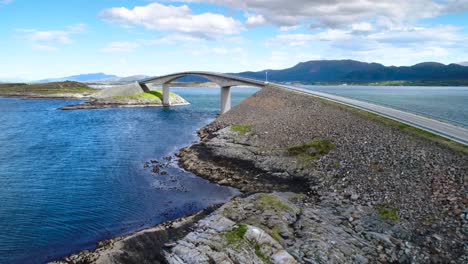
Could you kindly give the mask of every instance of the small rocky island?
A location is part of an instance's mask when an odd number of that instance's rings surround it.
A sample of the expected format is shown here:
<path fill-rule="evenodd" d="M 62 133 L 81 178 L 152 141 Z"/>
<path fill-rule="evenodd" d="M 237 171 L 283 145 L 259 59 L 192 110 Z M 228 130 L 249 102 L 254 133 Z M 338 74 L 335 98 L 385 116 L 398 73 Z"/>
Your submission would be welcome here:
<path fill-rule="evenodd" d="M 147 92 L 143 92 L 125 96 L 120 95 L 116 96 L 100 98 L 94 98 L 91 100 L 82 104 L 66 106 L 59 109 L 63 110 L 68 110 L 91 109 L 111 108 L 130 107 L 155 107 L 163 105 L 162 100 L 163 97 L 161 89 L 157 89 Z M 171 105 L 186 105 L 190 103 L 180 96 L 176 94 L 171 92 L 170 95 L 170 101 Z"/>

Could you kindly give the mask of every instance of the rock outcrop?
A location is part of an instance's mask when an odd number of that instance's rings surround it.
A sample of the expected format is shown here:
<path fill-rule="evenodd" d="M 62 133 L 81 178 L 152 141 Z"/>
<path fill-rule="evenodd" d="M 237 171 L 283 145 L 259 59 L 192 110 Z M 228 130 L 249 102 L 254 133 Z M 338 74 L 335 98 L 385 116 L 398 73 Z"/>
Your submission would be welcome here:
<path fill-rule="evenodd" d="M 391 225 L 362 223 L 353 216 L 345 217 L 353 221 L 342 221 L 340 229 L 355 223 L 360 231 L 387 235 L 393 233 L 394 237 L 415 250 L 401 258 L 395 250 L 381 251 L 376 255 L 368 255 L 370 262 L 388 260 L 397 261 L 448 262 L 452 261 L 462 263 L 468 259 L 466 241 L 468 234 L 468 206 L 466 181 L 468 176 L 467 149 L 442 140 L 436 137 L 428 137 L 415 130 L 406 131 L 401 124 L 332 103 L 277 89 L 263 89 L 200 131 L 201 141 L 179 152 L 181 166 L 215 182 L 237 187 L 248 193 L 279 191 L 303 192 L 314 201 L 302 208 L 306 212 L 318 209 L 316 215 L 326 215 L 337 210 L 335 203 L 321 203 L 331 199 L 363 210 L 359 220 L 375 216 Z M 305 240 L 310 239 L 312 233 L 301 238 Z"/>

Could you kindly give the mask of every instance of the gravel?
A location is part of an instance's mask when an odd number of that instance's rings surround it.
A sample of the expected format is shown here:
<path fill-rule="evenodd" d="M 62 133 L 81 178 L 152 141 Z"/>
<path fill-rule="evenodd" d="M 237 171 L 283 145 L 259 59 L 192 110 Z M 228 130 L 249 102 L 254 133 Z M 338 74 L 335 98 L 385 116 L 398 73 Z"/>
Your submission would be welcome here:
<path fill-rule="evenodd" d="M 398 127 L 341 106 L 311 97 L 277 89 L 263 89 L 200 131 L 202 141 L 180 152 L 180 164 L 187 169 L 216 182 L 237 187 L 248 193 L 264 191 L 291 191 L 307 193 L 317 204 L 331 196 L 354 205 L 364 206 L 369 214 L 378 215 L 398 227 L 395 236 L 419 247 L 430 256 L 432 262 L 464 261 L 468 259 L 466 242 L 468 231 L 466 216 L 468 205 L 468 190 L 466 185 L 468 162 L 466 151 L 455 149 L 448 145 L 421 135 L 404 131 Z M 304 161 L 288 154 L 287 148 L 314 140 L 329 140 L 337 147 L 315 160 Z M 250 132 L 240 133 L 229 128 L 232 123 L 251 126 Z M 361 225 L 362 232 L 366 231 L 367 225 Z M 382 233 L 390 227 L 382 227 Z"/>

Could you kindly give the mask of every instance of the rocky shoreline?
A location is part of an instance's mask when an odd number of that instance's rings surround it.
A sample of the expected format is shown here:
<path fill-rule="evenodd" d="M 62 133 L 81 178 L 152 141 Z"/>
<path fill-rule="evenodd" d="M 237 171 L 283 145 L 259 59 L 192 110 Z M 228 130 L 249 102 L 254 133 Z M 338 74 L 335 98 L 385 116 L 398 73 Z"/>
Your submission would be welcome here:
<path fill-rule="evenodd" d="M 155 263 L 462 263 L 468 262 L 468 224 L 467 153 L 465 149 L 456 149 L 436 139 L 405 131 L 396 125 L 332 103 L 278 89 L 263 89 L 200 131 L 201 141 L 181 150 L 178 154 L 182 167 L 219 184 L 235 186 L 246 194 L 232 200 L 188 228 L 184 236 L 175 238 L 162 249 L 154 249 L 164 256 Z M 139 263 L 130 259 L 109 262 L 73 260 L 67 263 Z"/>

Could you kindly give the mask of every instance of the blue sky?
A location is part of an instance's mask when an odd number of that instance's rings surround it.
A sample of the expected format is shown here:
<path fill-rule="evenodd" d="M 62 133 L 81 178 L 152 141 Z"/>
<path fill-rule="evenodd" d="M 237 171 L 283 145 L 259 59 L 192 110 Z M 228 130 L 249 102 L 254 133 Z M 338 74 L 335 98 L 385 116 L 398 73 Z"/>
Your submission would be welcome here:
<path fill-rule="evenodd" d="M 3 62 L 0 66 L 0 80 L 20 79 L 31 80 L 94 72 L 102 72 L 124 76 L 139 74 L 155 75 L 188 70 L 204 70 L 224 72 L 233 72 L 271 68 L 276 69 L 290 67 L 301 61 L 321 59 L 352 59 L 389 65 L 410 65 L 424 61 L 435 61 L 446 63 L 468 61 L 468 0 L 381 0 L 377 1 L 369 0 L 202 0 L 170 1 L 126 0 L 63 0 L 0 0 L 0 56 Z"/>

